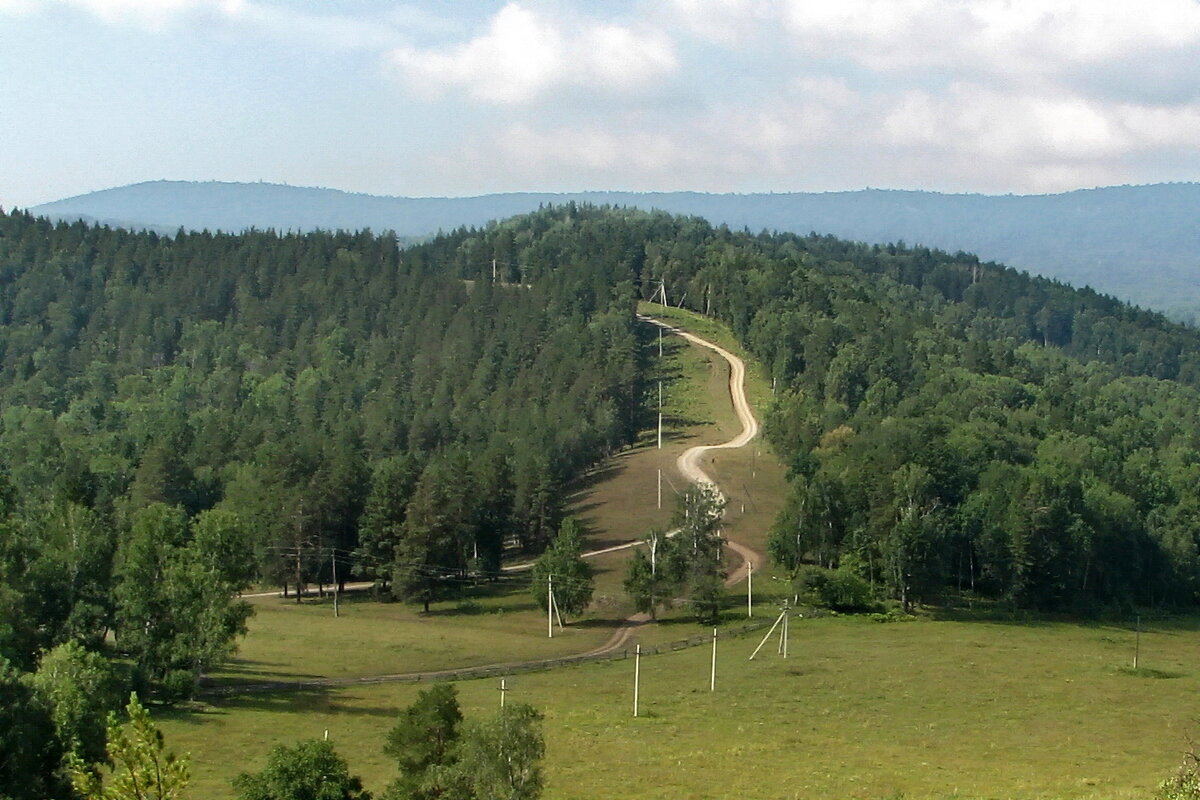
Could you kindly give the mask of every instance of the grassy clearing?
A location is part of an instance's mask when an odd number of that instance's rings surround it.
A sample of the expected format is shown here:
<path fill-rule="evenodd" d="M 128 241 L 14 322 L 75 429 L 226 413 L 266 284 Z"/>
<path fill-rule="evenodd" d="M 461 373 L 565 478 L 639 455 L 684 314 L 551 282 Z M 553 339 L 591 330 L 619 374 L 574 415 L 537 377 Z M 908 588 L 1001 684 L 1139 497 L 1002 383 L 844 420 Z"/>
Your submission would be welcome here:
<path fill-rule="evenodd" d="M 633 612 L 621 587 L 628 550 L 594 559 L 598 585 L 592 609 L 553 639 L 546 638 L 544 616 L 531 601 L 525 581 L 514 576 L 497 585 L 471 589 L 463 599 L 435 603 L 428 616 L 405 604 L 376 602 L 368 594 L 344 595 L 340 618 L 334 619 L 330 600 L 307 600 L 300 604 L 274 597 L 254 598 L 256 613 L 236 660 L 212 678 L 220 685 L 389 674 L 563 656 L 603 645 L 617 624 Z M 664 341 L 664 409 L 667 425 L 663 448 L 658 450 L 653 432 L 647 432 L 636 447 L 623 452 L 579 483 L 569 500 L 569 511 L 584 521 L 589 547 L 597 548 L 641 538 L 652 526 L 667 527 L 674 504 L 674 488 L 683 489 L 674 461 L 683 450 L 697 442 L 717 442 L 734 434 L 737 426 L 727 391 L 728 369 L 724 361 L 710 351 L 669 336 Z M 769 458 L 720 453 L 715 474 L 752 494 L 745 514 L 731 501 L 728 533 L 739 541 L 760 542 L 773 504 L 768 495 L 779 490 L 769 482 L 780 470 Z M 687 637 L 701 630 L 688 622 L 685 608 L 664 615 L 663 624 L 639 630 L 639 641 L 657 644 Z M 663 469 L 663 508 L 657 508 L 657 470 Z M 648 345 L 657 356 L 657 341 Z"/>
<path fill-rule="evenodd" d="M 341 617 L 334 619 L 329 599 L 299 603 L 272 597 L 255 598 L 257 612 L 237 660 L 213 679 L 224 684 L 386 674 L 559 656 L 598 647 L 632 610 L 620 589 L 629 550 L 596 558 L 597 590 L 593 608 L 552 640 L 545 637 L 544 617 L 530 602 L 526 585 L 517 579 L 471 591 L 463 600 L 436 603 L 428 616 L 402 604 L 378 603 L 366 595 L 344 596 Z M 651 526 L 666 527 L 682 480 L 674 468 L 677 455 L 694 444 L 720 442 L 740 430 L 727 391 L 729 366 L 713 352 L 668 335 L 659 369 L 664 381 L 665 445 L 659 450 L 653 430 L 646 432 L 638 443 L 583 480 L 569 499 L 569 510 L 584 522 L 590 547 L 601 547 L 642 537 Z M 390 771 L 377 746 L 399 708 L 411 701 L 417 688 L 400 684 L 224 700 L 197 713 L 172 713 L 165 724 L 179 748 L 195 754 L 196 797 L 228 797 L 228 777 L 255 765 L 244 762 L 245 753 L 254 753 L 260 762 L 272 745 L 329 732 L 370 783 L 381 789 Z M 721 484 L 730 486 L 726 534 L 761 549 L 769 522 L 782 496 L 783 470 L 761 446 L 743 451 L 715 453 L 709 466 Z M 691 621 L 683 607 L 666 612 L 660 622 L 640 628 L 629 644 L 661 645 L 707 631 Z M 560 677 L 529 675 L 511 679 L 509 683 L 552 692 L 594 669 L 601 676 L 614 667 L 571 668 Z M 774 616 L 781 584 L 771 582 L 769 569 L 756 573 L 756 615 Z M 745 621 L 743 596 L 734 592 L 729 599 L 723 625 L 739 626 Z M 463 684 L 468 703 L 483 705 L 495 688 L 477 683 Z M 728 344 L 731 337 L 712 324 L 706 324 L 704 334 Z M 657 470 L 664 472 L 662 508 L 657 507 Z M 658 661 L 690 655 L 656 656 Z M 657 356 L 657 340 L 649 345 Z"/>
<path fill-rule="evenodd" d="M 462 600 L 434 603 L 428 616 L 410 605 L 375 601 L 364 593 L 343 595 L 338 619 L 333 617 L 331 600 L 307 600 L 301 604 L 275 598 L 255 598 L 256 613 L 236 658 L 226 669 L 210 677 L 219 685 L 389 674 L 560 656 L 597 647 L 609 638 L 611 625 L 594 615 L 572 625 L 560 636 L 547 639 L 544 616 L 533 603 L 525 583 L 517 581 L 493 588 L 483 587 Z"/>
<path fill-rule="evenodd" d="M 545 712 L 547 798 L 903 797 L 1140 798 L 1173 769 L 1196 726 L 1200 654 L 1200 617 L 1154 623 L 1142 631 L 1139 669 L 1132 670 L 1133 632 L 1125 628 L 1050 622 L 945 618 L 887 625 L 849 617 L 799 621 L 792 625 L 791 658 L 783 662 L 771 643 L 754 663 L 746 660 L 758 636 L 721 641 L 717 693 L 707 692 L 709 650 L 705 647 L 647 658 L 642 666 L 643 717 L 631 719 L 631 662 L 583 666 L 508 678 L 512 699 L 531 702 Z M 267 598 L 243 653 L 251 669 L 314 675 L 352 663 L 357 674 L 398 671 L 391 662 L 443 666 L 499 660 L 506 646 L 528 658 L 568 643 L 572 649 L 625 612 L 618 587 L 626 553 L 599 558 L 598 602 L 593 625 L 576 625 L 568 637 L 545 640 L 542 619 L 514 586 L 426 619 L 399 605 L 350 604 L 342 620 L 333 621 L 327 604 L 294 606 Z M 174 712 L 159 716 L 171 747 L 193 754 L 194 797 L 228 798 L 231 775 L 261 766 L 270 747 L 326 732 L 372 790 L 381 790 L 394 773 L 380 747 L 399 710 L 414 699 L 419 685 L 385 684 L 283 695 L 234 698 L 192 713 Z M 665 367 L 683 377 L 668 396 L 668 414 L 693 423 L 677 425 L 662 451 L 647 441 L 616 459 L 622 465 L 579 489 L 571 506 L 589 525 L 595 543 L 633 538 L 670 512 L 653 508 L 654 478 L 690 443 L 721 440 L 719 427 L 698 424 L 721 413 L 697 386 L 723 386 L 722 368 L 701 349 L 676 343 Z M 758 448 L 717 454 L 711 468 L 730 496 L 727 531 L 733 538 L 760 547 L 785 481 L 779 464 Z M 467 715 L 489 713 L 499 701 L 495 680 L 462 682 L 459 690 Z M 638 631 L 646 644 L 682 639 L 699 629 L 676 612 L 670 620 Z M 756 575 L 761 617 L 770 616 L 781 585 L 766 570 Z M 741 623 L 741 601 L 731 596 L 727 621 Z M 289 630 L 322 630 L 321 637 L 286 640 Z"/>
<path fill-rule="evenodd" d="M 705 647 L 643 659 L 641 719 L 631 719 L 631 662 L 587 666 L 511 677 L 509 698 L 531 702 L 546 713 L 548 798 L 904 797 L 1141 798 L 1174 767 L 1196 724 L 1195 696 L 1200 688 L 1200 619 L 1181 620 L 1142 631 L 1141 665 L 1154 679 L 1128 672 L 1134 640 L 1131 630 L 1102 625 L 941 621 L 881 624 L 860 618 L 830 618 L 793 623 L 790 659 L 780 660 L 772 643 L 754 663 L 745 659 L 758 640 L 750 636 L 720 642 L 717 694 L 707 692 L 709 650 Z M 393 772 L 379 748 L 398 711 L 415 697 L 418 686 L 392 684 L 283 696 L 238 699 L 195 713 L 160 716 L 170 746 L 193 754 L 194 797 L 229 797 L 228 777 L 241 769 L 259 768 L 271 745 L 324 734 L 325 729 L 370 788 L 381 790 Z M 496 681 L 461 682 L 459 689 L 467 714 L 489 713 L 498 701 Z"/>

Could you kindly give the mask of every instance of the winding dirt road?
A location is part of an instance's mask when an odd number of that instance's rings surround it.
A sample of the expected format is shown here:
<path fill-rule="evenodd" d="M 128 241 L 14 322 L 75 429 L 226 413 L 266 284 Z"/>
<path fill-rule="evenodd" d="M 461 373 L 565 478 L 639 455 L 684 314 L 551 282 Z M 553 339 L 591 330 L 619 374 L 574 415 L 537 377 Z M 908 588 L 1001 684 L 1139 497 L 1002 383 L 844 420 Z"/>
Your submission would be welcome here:
<path fill-rule="evenodd" d="M 676 465 L 679 472 L 690 482 L 712 487 L 723 498 L 719 486 L 700 466 L 700 459 L 711 450 L 740 448 L 745 446 L 759 434 L 759 423 L 753 414 L 745 393 L 745 364 L 741 358 L 716 344 L 657 319 L 639 314 L 638 320 L 656 325 L 693 343 L 714 351 L 730 364 L 729 392 L 736 413 L 742 425 L 742 431 L 730 441 L 713 445 L 701 445 L 690 447 L 677 458 Z M 635 629 L 649 621 L 649 614 L 640 613 L 627 618 L 614 632 L 610 640 L 586 655 L 598 655 L 616 650 L 624 646 Z M 726 577 L 725 585 L 729 587 L 745 580 L 752 564 L 762 564 L 762 556 L 751 548 L 726 538 L 726 546 L 741 557 L 741 564 Z M 641 539 L 619 545 L 583 553 L 585 558 L 643 545 Z M 526 564 L 519 568 L 529 568 Z"/>
<path fill-rule="evenodd" d="M 700 466 L 700 458 L 711 450 L 743 448 L 759 434 L 759 423 L 753 414 L 745 393 L 745 365 L 742 359 L 716 344 L 652 318 L 639 315 L 639 319 L 657 325 L 698 345 L 712 350 L 724 358 L 730 366 L 729 390 L 735 411 L 742 425 L 742 432 L 729 441 L 721 444 L 693 446 L 677 458 L 677 469 L 688 481 L 712 487 L 723 498 L 719 486 Z M 726 586 L 736 584 L 745 578 L 750 564 L 762 562 L 762 556 L 749 547 L 726 539 L 727 546 L 741 556 L 743 563 L 727 577 Z"/>
<path fill-rule="evenodd" d="M 730 364 L 729 392 L 737 415 L 742 425 L 742 431 L 731 440 L 720 444 L 692 446 L 679 456 L 676 463 L 678 470 L 688 481 L 712 487 L 721 495 L 719 486 L 700 466 L 700 459 L 711 450 L 742 448 L 759 434 L 759 425 L 751 410 L 745 394 L 745 366 L 742 359 L 720 346 L 654 318 L 638 314 L 639 321 L 656 325 L 718 354 Z M 433 680 L 456 675 L 461 670 L 436 670 L 431 671 L 341 679 L 321 679 L 295 684 L 268 683 L 237 687 L 236 692 L 276 691 L 287 688 L 308 688 L 378 682 L 410 680 Z M 581 659 L 613 652 L 622 648 L 636 629 L 650 621 L 648 614 L 635 614 L 624 621 L 603 645 L 572 657 L 562 657 L 515 663 L 504 663 L 471 668 L 465 671 L 509 668 L 568 661 L 572 658 Z M 726 587 L 744 580 L 750 564 L 762 563 L 762 556 L 748 546 L 726 539 L 726 546 L 740 556 L 742 563 L 725 580 Z M 581 554 L 586 558 L 643 545 L 642 539 Z M 504 572 L 518 572 L 533 568 L 532 562 L 505 567 Z M 217 688 L 216 693 L 226 693 Z"/>

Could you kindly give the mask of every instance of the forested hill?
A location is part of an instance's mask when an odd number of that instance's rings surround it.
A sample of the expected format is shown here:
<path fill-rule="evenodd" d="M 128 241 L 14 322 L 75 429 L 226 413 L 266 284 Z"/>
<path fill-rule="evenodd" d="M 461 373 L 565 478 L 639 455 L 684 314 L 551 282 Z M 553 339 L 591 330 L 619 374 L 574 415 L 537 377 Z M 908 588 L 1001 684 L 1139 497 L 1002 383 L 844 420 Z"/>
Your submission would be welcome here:
<path fill-rule="evenodd" d="M 635 275 L 640 296 L 648 299 L 661 279 L 669 297 L 725 321 L 773 375 L 777 397 L 765 420 L 769 439 L 794 470 L 792 495 L 771 536 L 771 557 L 799 571 L 805 563 L 836 567 L 869 579 L 906 604 L 965 590 L 1028 607 L 1084 610 L 1131 603 L 1193 605 L 1200 587 L 1200 391 L 1200 333 L 1104 297 L 937 250 L 858 246 L 828 237 L 736 234 L 695 219 L 570 207 L 438 239 L 422 249 L 437 261 L 456 264 L 460 276 L 487 280 L 491 259 L 540 273 L 609 263 Z"/>
<path fill-rule="evenodd" d="M 664 281 L 668 298 L 725 321 L 771 373 L 777 392 L 764 429 L 795 475 L 790 499 L 771 536 L 772 558 L 797 570 L 814 563 L 851 572 L 907 603 L 966 590 L 1027 607 L 1088 609 L 1114 603 L 1195 604 L 1200 586 L 1200 333 L 1099 295 L 939 251 L 848 244 L 830 237 L 734 233 L 696 218 L 569 204 L 401 249 L 391 235 L 336 233 L 154 234 L 47 222 L 24 213 L 0 214 L 0 605 L 0 657 L 28 667 L 42 650 L 70 638 L 98 645 L 114 629 L 118 646 L 151 681 L 187 684 L 218 658 L 239 621 L 231 616 L 216 639 L 200 637 L 180 619 L 218 619 L 210 599 L 255 577 L 292 584 L 356 575 L 380 578 L 401 598 L 424 601 L 497 569 L 502 549 L 539 550 L 558 526 L 566 482 L 632 439 L 643 423 L 644 333 L 634 319 L 634 303 Z"/>
<path fill-rule="evenodd" d="M 282 230 L 347 229 L 395 230 L 401 237 L 418 237 L 536 210 L 539 206 L 573 201 L 627 206 L 696 215 L 736 229 L 816 232 L 869 243 L 909 242 L 952 251 L 960 250 L 1079 286 L 1087 286 L 1192 322 L 1200 310 L 1200 235 L 1195 222 L 1200 216 L 1200 184 L 1176 184 L 1114 187 L 1038 196 L 995 196 L 873 190 L 821 193 L 746 194 L 594 192 L 567 194 L 514 193 L 464 198 L 419 198 L 387 197 L 267 184 L 157 181 L 101 191 L 37 206 L 33 212 L 63 219 L 85 218 L 128 227 L 146 226 L 169 234 L 179 228 L 238 231 L 250 228 Z"/>
<path fill-rule="evenodd" d="M 205 595 L 193 584 L 149 581 L 164 596 L 148 601 L 146 574 L 161 574 L 165 563 L 232 565 L 227 583 L 213 577 L 202 586 L 235 587 L 257 575 L 278 584 L 358 575 L 386 579 L 400 597 L 430 599 L 471 574 L 495 574 L 503 548 L 538 551 L 560 524 L 565 483 L 631 439 L 643 423 L 633 284 L 610 261 L 527 277 L 527 285 L 469 283 L 422 250 L 400 252 L 394 237 L 363 234 L 187 234 L 171 238 L 0 214 L 0 660 L 30 664 L 39 651 L 71 638 L 97 644 L 115 627 L 118 643 L 149 679 L 194 681 L 221 647 L 196 650 L 201 637 L 164 609 L 206 617 L 179 599 Z M 215 553 L 202 550 L 211 512 L 222 514 Z"/>

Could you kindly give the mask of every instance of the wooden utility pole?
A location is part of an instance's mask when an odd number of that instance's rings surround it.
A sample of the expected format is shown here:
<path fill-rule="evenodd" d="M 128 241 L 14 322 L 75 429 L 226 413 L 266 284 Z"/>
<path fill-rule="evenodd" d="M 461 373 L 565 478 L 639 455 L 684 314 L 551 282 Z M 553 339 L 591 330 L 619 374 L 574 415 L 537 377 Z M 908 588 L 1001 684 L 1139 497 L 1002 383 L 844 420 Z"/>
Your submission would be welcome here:
<path fill-rule="evenodd" d="M 638 718 L 639 710 L 640 669 L 640 642 L 635 649 L 635 678 L 633 700 L 633 716 Z"/>
<path fill-rule="evenodd" d="M 557 603 L 555 595 L 551 592 L 550 597 L 550 602 L 557 620 L 560 632 L 564 627 L 562 620 L 561 613 Z"/>
<path fill-rule="evenodd" d="M 1136 671 L 1138 667 L 1140 647 L 1140 615 L 1137 615 L 1136 619 L 1135 640 L 1135 651 L 1133 661 L 1133 669 Z"/>
<path fill-rule="evenodd" d="M 718 629 L 714 627 L 713 632 L 712 653 L 711 662 L 710 685 L 710 692 L 715 692 L 716 665 L 717 653 L 717 647 Z"/>
<path fill-rule="evenodd" d="M 340 616 L 339 611 L 339 586 L 337 572 L 337 556 L 336 549 L 331 549 L 332 561 L 333 597 L 333 608 L 335 618 Z"/>
<path fill-rule="evenodd" d="M 662 449 L 662 423 L 663 417 L 662 410 L 663 406 L 662 393 L 662 381 L 658 380 L 658 422 L 657 443 L 658 449 Z"/>
<path fill-rule="evenodd" d="M 748 660 L 753 660 L 758 653 L 775 631 L 784 618 L 786 611 L 783 611 L 777 618 L 760 643 L 755 649 Z"/>
<path fill-rule="evenodd" d="M 752 585 L 753 563 L 752 561 L 747 560 L 747 613 L 748 617 L 752 617 L 753 613 L 752 602 Z"/>
<path fill-rule="evenodd" d="M 785 599 L 784 604 L 783 612 L 781 616 L 782 620 L 782 627 L 780 631 L 780 639 L 778 647 L 778 652 L 783 658 L 787 659 L 788 649 L 790 610 L 788 601 Z"/>

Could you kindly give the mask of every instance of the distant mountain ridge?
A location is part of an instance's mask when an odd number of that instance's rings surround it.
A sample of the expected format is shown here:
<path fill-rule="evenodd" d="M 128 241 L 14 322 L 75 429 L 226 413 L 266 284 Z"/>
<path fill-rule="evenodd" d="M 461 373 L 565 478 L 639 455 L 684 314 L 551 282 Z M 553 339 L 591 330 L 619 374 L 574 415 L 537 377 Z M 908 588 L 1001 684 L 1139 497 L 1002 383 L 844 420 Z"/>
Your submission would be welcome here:
<path fill-rule="evenodd" d="M 596 192 L 498 194 L 458 198 L 386 197 L 264 183 L 155 181 L 94 192 L 33 207 L 31 212 L 63 220 L 84 219 L 111 225 L 171 232 L 179 228 L 239 231 L 251 228 L 282 230 L 353 229 L 393 230 L 402 237 L 419 237 L 464 226 L 478 226 L 544 206 L 571 201 L 630 206 L 699 216 L 737 229 L 815 232 L 868 243 L 907 242 L 952 251 L 960 250 L 1079 286 L 1087 285 L 1142 306 L 1163 310 L 1178 319 L 1194 322 L 1200 314 L 1200 184 L 1187 183 L 1097 188 L 1052 195 L 998 196 L 873 189 L 824 193 L 747 194 Z"/>

